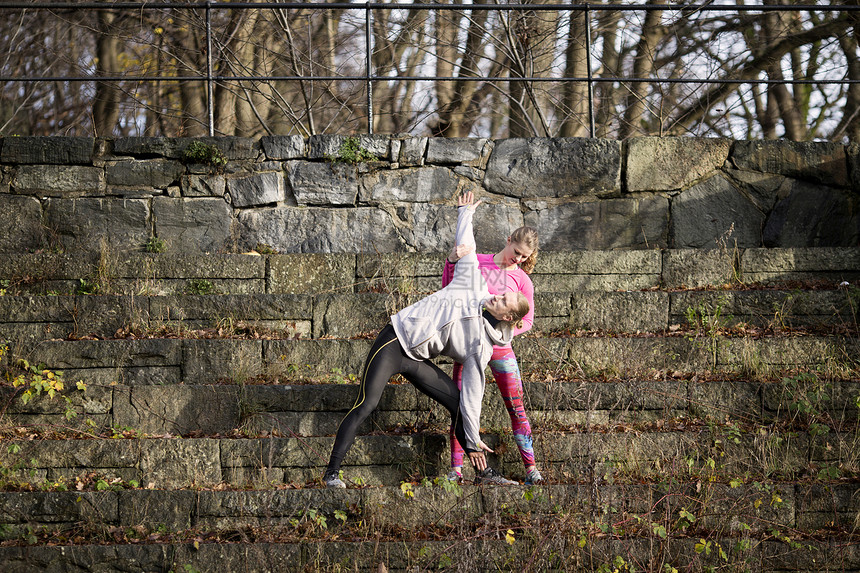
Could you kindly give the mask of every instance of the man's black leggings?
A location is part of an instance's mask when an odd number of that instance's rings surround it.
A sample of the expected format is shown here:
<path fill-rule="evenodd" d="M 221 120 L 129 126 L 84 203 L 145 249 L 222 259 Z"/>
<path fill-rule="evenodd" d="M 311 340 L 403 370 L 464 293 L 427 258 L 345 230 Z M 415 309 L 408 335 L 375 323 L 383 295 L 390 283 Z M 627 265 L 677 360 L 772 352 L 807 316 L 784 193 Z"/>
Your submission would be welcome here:
<path fill-rule="evenodd" d="M 459 403 L 460 393 L 456 385 L 448 375 L 434 364 L 426 360 L 420 361 L 412 359 L 405 354 L 396 336 L 393 326 L 389 323 L 380 333 L 373 344 L 366 360 L 355 404 L 342 421 L 337 432 L 327 472 L 338 472 L 345 456 L 352 445 L 359 427 L 364 420 L 376 409 L 382 394 L 391 377 L 399 373 L 423 393 L 438 402 L 448 410 L 451 416 L 457 438 L 462 445 L 466 443 L 462 420 L 459 414 Z"/>

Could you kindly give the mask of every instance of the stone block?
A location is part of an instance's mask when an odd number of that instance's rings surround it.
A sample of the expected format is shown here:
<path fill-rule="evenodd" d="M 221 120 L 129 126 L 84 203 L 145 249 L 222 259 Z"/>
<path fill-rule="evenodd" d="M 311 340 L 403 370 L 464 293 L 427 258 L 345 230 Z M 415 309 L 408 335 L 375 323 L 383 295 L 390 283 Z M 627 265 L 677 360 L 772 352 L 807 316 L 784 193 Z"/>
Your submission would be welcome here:
<path fill-rule="evenodd" d="M 587 196 L 598 197 L 616 197 L 620 195 L 621 151 L 621 142 L 602 139 L 564 138 L 537 138 L 525 139 L 514 138 L 496 141 L 487 166 L 484 186 L 489 192 L 522 198 L 546 198 Z"/>
<path fill-rule="evenodd" d="M 285 189 L 283 176 L 279 173 L 269 172 L 227 179 L 227 191 L 231 198 L 234 207 L 255 207 L 277 203 L 285 200 Z"/>
<path fill-rule="evenodd" d="M 441 253 L 419 253 L 405 252 L 399 253 L 362 254 L 356 257 L 356 277 L 360 279 L 382 279 L 391 286 L 390 281 L 396 282 L 402 279 L 415 279 L 421 277 L 436 278 L 439 282 L 444 269 L 444 259 L 446 255 Z M 441 288 L 441 281 L 438 285 L 434 290 Z M 391 291 L 396 290 L 389 287 Z"/>
<path fill-rule="evenodd" d="M 709 382 L 690 383 L 691 409 L 694 415 L 723 421 L 726 417 L 746 422 L 762 419 L 762 403 L 759 385 L 746 381 L 707 381 Z"/>
<path fill-rule="evenodd" d="M 96 336 L 100 338 L 111 338 L 115 336 L 118 330 L 145 324 L 149 321 L 149 301 L 144 298 L 140 298 L 121 296 L 91 296 L 85 295 L 76 297 L 75 302 L 75 312 L 77 331 L 77 336 Z"/>
<path fill-rule="evenodd" d="M 411 490 L 412 496 L 407 499 L 405 492 L 397 488 L 370 488 L 365 494 L 363 518 L 369 520 L 380 527 L 403 527 L 419 530 L 429 523 L 444 525 L 472 522 L 485 514 L 481 496 L 464 496 L 449 492 L 437 487 L 424 487 L 416 486 Z"/>
<path fill-rule="evenodd" d="M 265 278 L 266 261 L 264 257 L 242 254 L 208 254 L 202 258 L 199 254 L 171 253 L 150 254 L 146 253 L 124 253 L 115 262 L 114 271 L 118 277 L 127 278 L 156 279 L 231 279 L 244 280 Z"/>
<path fill-rule="evenodd" d="M 697 248 L 705 249 L 762 246 L 762 229 L 767 217 L 722 175 L 716 175 L 694 186 L 672 199 L 671 206 L 671 224 L 673 240 L 673 247 L 678 249 Z"/>
<path fill-rule="evenodd" d="M 822 274 L 826 272 L 847 272 L 860 268 L 860 248 L 854 247 L 835 247 L 831 248 L 768 248 L 746 249 L 741 253 L 741 268 L 744 274 L 751 273 L 779 273 L 806 272 L 817 274 Z"/>
<path fill-rule="evenodd" d="M 360 207 L 353 209 L 330 209 L 311 207 L 296 207 L 280 206 L 250 210 L 243 210 L 238 213 L 240 245 L 251 248 L 260 243 L 264 243 L 283 253 L 341 253 L 390 252 L 402 249 L 402 243 L 390 215 L 381 209 Z M 320 229 L 326 229 L 327 233 L 320 233 Z"/>
<path fill-rule="evenodd" d="M 396 312 L 393 301 L 388 295 L 371 293 L 369 294 L 320 294 L 315 297 L 314 310 L 314 338 L 334 337 L 339 338 L 348 338 L 361 335 L 365 333 L 377 331 L 390 322 L 390 316 Z"/>
<path fill-rule="evenodd" d="M 5 137 L 2 141 L 2 149 L 0 149 L 0 162 L 15 164 L 82 164 L 86 165 L 92 163 L 95 139 L 87 137 L 70 137 L 32 136 L 30 137 Z"/>
<path fill-rule="evenodd" d="M 860 243 L 860 206 L 855 192 L 794 180 L 790 186 L 787 195 L 779 201 L 769 215 L 763 228 L 761 244 L 748 246 L 783 247 L 854 247 Z"/>
<path fill-rule="evenodd" d="M 179 182 L 180 176 L 184 171 L 184 167 L 180 162 L 159 159 L 145 160 L 133 160 L 128 160 L 107 162 L 105 166 L 105 176 L 107 185 L 114 186 L 164 189 Z"/>
<path fill-rule="evenodd" d="M 27 357 L 33 363 L 45 363 L 48 368 L 53 369 L 142 367 L 149 366 L 172 366 L 180 364 L 182 344 L 182 340 L 166 339 L 146 339 L 142 340 L 104 340 L 44 341 L 33 354 Z"/>
<path fill-rule="evenodd" d="M 34 322 L 69 321 L 76 317 L 75 297 L 67 296 L 46 297 L 42 296 L 7 296 L 0 297 L 0 316 L 3 321 L 12 321 L 24 323 Z"/>
<path fill-rule="evenodd" d="M 224 197 L 226 189 L 226 181 L 223 175 L 210 175 L 212 174 L 200 175 L 193 174 L 189 175 L 183 175 L 180 180 L 181 194 L 185 197 Z"/>
<path fill-rule="evenodd" d="M 663 263 L 662 286 L 667 289 L 682 288 L 692 288 L 723 285 L 740 279 L 740 270 L 735 268 L 738 263 L 735 260 L 736 253 L 735 249 L 712 249 L 708 250 L 694 249 L 678 249 L 663 251 Z M 740 250 L 736 254 L 740 257 Z"/>
<path fill-rule="evenodd" d="M 581 251 L 561 249 L 557 251 L 545 249 L 542 243 L 537 266 L 535 272 L 550 274 L 589 274 L 593 275 L 604 274 L 635 275 L 640 274 L 650 276 L 660 274 L 662 269 L 661 252 L 655 249 L 645 250 L 621 250 L 607 251 L 595 250 Z"/>
<path fill-rule="evenodd" d="M 398 158 L 399 164 L 404 167 L 423 166 L 425 161 L 425 153 L 428 145 L 429 139 L 425 137 L 410 137 L 401 141 L 400 152 Z"/>
<path fill-rule="evenodd" d="M 730 168 L 722 170 L 726 177 L 762 212 L 767 213 L 773 209 L 776 203 L 786 192 L 787 187 L 792 180 L 780 175 L 735 169 Z"/>
<path fill-rule="evenodd" d="M 70 524 L 118 524 L 118 497 L 116 492 L 1 492 L 0 497 L 0 521 L 7 525 L 32 523 L 55 524 L 66 527 Z M 50 524 L 47 529 L 52 529 Z"/>
<path fill-rule="evenodd" d="M 150 312 L 153 317 L 169 317 L 174 320 L 191 321 L 207 321 L 213 326 L 218 325 L 228 331 L 240 321 L 269 321 L 311 319 L 313 315 L 313 298 L 309 296 L 295 295 L 244 294 L 240 295 L 182 295 L 150 298 Z"/>
<path fill-rule="evenodd" d="M 374 204 L 397 202 L 433 202 L 452 201 L 460 190 L 460 181 L 448 168 L 434 167 L 420 167 L 376 172 L 363 176 L 360 182 L 360 189 L 359 198 L 363 203 Z"/>
<path fill-rule="evenodd" d="M 129 388 L 116 388 L 113 407 L 113 422 L 115 426 L 133 428 L 139 432 L 147 434 L 165 434 L 184 435 L 190 433 L 212 434 L 232 432 L 240 425 L 240 394 L 237 386 L 206 385 L 207 380 L 201 380 L 202 384 L 165 386 L 141 385 Z"/>
<path fill-rule="evenodd" d="M 28 197 L 0 194 L 0 227 L 3 231 L 0 235 L 0 253 L 10 253 L 23 252 L 36 249 L 43 246 L 45 236 L 42 221 L 42 209 L 40 201 L 33 197 Z"/>
<path fill-rule="evenodd" d="M 213 485 L 222 482 L 218 439 L 189 439 L 173 438 L 171 439 L 149 439 L 140 441 L 140 453 L 139 466 L 141 474 L 142 485 L 163 488 L 181 488 L 197 484 L 202 485 Z"/>
<path fill-rule="evenodd" d="M 484 138 L 430 138 L 427 143 L 426 163 L 442 165 L 463 165 L 476 167 L 481 169 L 485 169 L 493 144 Z"/>
<path fill-rule="evenodd" d="M 812 368 L 826 364 L 842 364 L 857 358 L 857 348 L 838 337 L 826 337 L 810 336 L 801 338 L 743 339 L 727 341 L 718 340 L 718 363 L 721 368 L 729 370 L 755 368 L 781 370 L 795 368 Z"/>
<path fill-rule="evenodd" d="M 611 199 L 595 202 L 581 202 L 553 205 L 543 202 L 530 202 L 529 207 L 533 210 L 525 214 L 524 224 L 534 227 L 541 233 L 541 249 L 562 251 L 571 250 L 652 249 L 668 247 L 669 201 L 662 196 L 636 199 Z"/>
<path fill-rule="evenodd" d="M 182 159 L 186 148 L 194 141 L 199 141 L 205 144 L 214 146 L 224 153 L 229 160 L 243 160 L 256 159 L 260 151 L 260 143 L 254 139 L 237 137 L 181 137 L 177 138 L 155 137 L 127 137 L 115 139 L 113 147 L 114 155 L 128 155 L 141 158 L 163 157 L 171 159 Z"/>
<path fill-rule="evenodd" d="M 852 190 L 856 192 L 860 191 L 860 143 L 856 142 L 851 142 L 845 149 L 848 166 L 848 174 L 849 184 Z"/>
<path fill-rule="evenodd" d="M 68 249 L 98 252 L 101 244 L 99 240 L 104 239 L 112 252 L 127 250 L 140 250 L 151 235 L 150 221 L 152 214 L 149 201 L 141 199 L 111 199 L 87 198 L 67 199 L 55 198 L 48 199 L 45 209 L 45 224 Z"/>
<path fill-rule="evenodd" d="M 155 529 L 165 528 L 169 531 L 181 531 L 188 530 L 194 525 L 192 519 L 197 509 L 198 493 L 193 491 L 167 491 L 163 489 L 154 490 L 124 490 L 114 494 L 118 499 L 118 511 L 119 515 L 118 524 L 122 527 L 130 527 L 142 525 Z"/>
<path fill-rule="evenodd" d="M 358 194 L 359 184 L 356 166 L 342 163 L 297 161 L 286 164 L 286 176 L 289 189 L 298 205 L 355 206 Z"/>
<path fill-rule="evenodd" d="M 612 332 L 660 332 L 668 328 L 669 308 L 669 295 L 665 292 L 650 291 L 652 292 L 576 293 L 572 294 L 572 301 L 569 326 L 573 329 L 594 330 Z"/>
<path fill-rule="evenodd" d="M 42 282 L 57 279 L 70 279 L 76 281 L 81 278 L 87 277 L 97 270 L 98 257 L 92 253 L 77 253 L 71 254 L 49 253 L 28 254 L 16 253 L 11 253 L 0 258 L 0 277 L 18 283 Z"/>
<path fill-rule="evenodd" d="M 259 139 L 264 153 L 266 157 L 271 160 L 281 160 L 296 159 L 304 157 L 306 148 L 306 141 L 304 137 L 297 135 L 290 135 L 286 136 L 264 136 Z"/>
<path fill-rule="evenodd" d="M 390 141 L 390 136 L 383 134 L 363 134 L 356 136 L 349 136 L 330 134 L 323 135 L 313 135 L 308 140 L 307 158 L 313 160 L 335 160 L 340 157 L 341 149 L 351 137 L 356 139 L 360 148 L 380 160 L 384 160 L 389 157 Z"/>
<path fill-rule="evenodd" d="M 697 181 L 710 176 L 722 167 L 728 157 L 732 141 L 726 139 L 678 137 L 638 137 L 627 140 L 626 181 L 627 192 L 648 191 L 666 191 L 682 189 Z"/>
<path fill-rule="evenodd" d="M 325 339 L 321 340 L 276 340 L 264 341 L 264 357 L 267 368 L 279 367 L 284 368 L 292 365 L 311 375 L 329 375 L 333 368 L 338 368 L 343 375 L 355 374 L 360 375 L 368 352 L 372 344 L 372 340 L 350 340 Z"/>
<path fill-rule="evenodd" d="M 410 249 L 420 252 L 449 253 L 455 236 L 457 215 L 456 209 L 447 205 L 417 203 L 411 206 L 411 217 L 406 221 L 394 221 Z M 476 231 L 477 252 L 496 252 L 504 246 L 504 241 L 512 231 L 524 224 L 523 215 L 518 205 L 507 202 L 502 202 L 476 212 L 474 224 Z"/>
<path fill-rule="evenodd" d="M 830 185 L 842 187 L 849 184 L 845 147 L 839 143 L 821 142 L 796 142 L 784 140 L 757 140 L 753 141 L 735 141 L 729 160 L 739 169 L 769 173 Z"/>
<path fill-rule="evenodd" d="M 166 241 L 167 252 L 215 252 L 225 249 L 231 245 L 232 209 L 222 198 L 193 198 L 189 199 L 179 198 L 158 197 L 153 200 L 152 211 L 155 223 L 154 235 Z M 144 244 L 149 236 L 139 243 Z"/>
<path fill-rule="evenodd" d="M 117 471 L 123 468 L 135 468 L 139 462 L 141 445 L 141 441 L 135 440 L 42 440 L 37 442 L 20 442 L 21 448 L 17 455 L 22 460 L 27 460 L 28 466 L 34 469 L 43 468 L 63 468 L 73 470 L 98 471 Z"/>
<path fill-rule="evenodd" d="M 356 258 L 354 254 L 302 254 L 272 255 L 268 257 L 269 263 L 269 270 L 267 282 L 267 292 L 272 293 L 313 294 L 320 292 L 333 291 L 351 292 L 356 281 L 355 272 Z"/>
<path fill-rule="evenodd" d="M 18 167 L 12 180 L 11 184 L 16 193 L 25 194 L 34 194 L 56 196 L 73 196 L 77 194 L 96 195 L 104 194 L 106 187 L 104 172 L 101 168 L 72 165 L 23 165 Z"/>
<path fill-rule="evenodd" d="M 707 350 L 682 338 L 665 338 L 627 337 L 625 338 L 576 338 L 569 341 L 570 350 L 569 363 L 576 365 L 586 372 L 607 372 L 619 375 L 643 373 L 654 369 L 687 372 L 706 370 L 713 361 Z"/>
<path fill-rule="evenodd" d="M 210 384 L 220 381 L 228 381 L 232 383 L 241 383 L 262 373 L 263 341 L 257 340 L 201 339 L 197 340 L 189 339 L 184 342 L 182 355 L 183 381 L 187 384 Z"/>

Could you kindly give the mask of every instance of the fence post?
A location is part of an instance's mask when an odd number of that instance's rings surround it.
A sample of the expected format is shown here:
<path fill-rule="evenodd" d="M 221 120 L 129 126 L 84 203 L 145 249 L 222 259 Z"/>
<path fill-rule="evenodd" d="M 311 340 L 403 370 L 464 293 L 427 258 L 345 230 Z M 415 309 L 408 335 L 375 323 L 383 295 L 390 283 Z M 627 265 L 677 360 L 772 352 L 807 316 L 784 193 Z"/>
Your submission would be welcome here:
<path fill-rule="evenodd" d="M 589 131 L 591 139 L 595 137 L 595 123 L 593 107 L 593 86 L 591 54 L 592 47 L 591 44 L 591 13 L 589 5 L 586 4 L 585 12 L 586 44 L 587 83 L 589 124 Z"/>
<path fill-rule="evenodd" d="M 366 54 L 366 81 L 367 103 L 368 129 L 368 134 L 373 135 L 373 103 L 371 73 L 372 69 L 371 60 L 371 48 L 372 14 L 369 1 L 365 10 L 366 14 L 366 20 L 365 24 L 366 32 L 366 40 L 365 44 Z"/>
<path fill-rule="evenodd" d="M 213 97 L 212 74 L 212 52 L 211 29 L 211 0 L 207 0 L 206 4 L 205 13 L 206 41 L 206 66 L 207 102 L 208 132 L 210 137 L 214 137 L 214 120 Z"/>

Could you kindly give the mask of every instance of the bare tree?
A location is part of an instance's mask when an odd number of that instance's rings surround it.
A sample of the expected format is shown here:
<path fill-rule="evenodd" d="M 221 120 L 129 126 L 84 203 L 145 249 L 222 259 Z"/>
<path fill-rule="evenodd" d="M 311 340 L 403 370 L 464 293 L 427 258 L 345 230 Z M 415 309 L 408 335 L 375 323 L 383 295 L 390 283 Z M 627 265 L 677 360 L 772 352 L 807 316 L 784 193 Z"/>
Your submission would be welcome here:
<path fill-rule="evenodd" d="M 860 86 L 828 81 L 860 78 L 857 13 L 822 7 L 787 8 L 783 11 L 674 6 L 658 0 L 631 7 L 616 0 L 605 0 L 618 10 L 593 10 L 589 25 L 577 4 L 566 10 L 547 0 L 523 0 L 521 10 L 495 9 L 489 0 L 449 0 L 408 8 L 396 4 L 372 10 L 371 38 L 367 38 L 364 5 L 266 8 L 246 4 L 151 6 L 122 11 L 109 1 L 97 9 L 0 8 L 0 74 L 27 80 L 6 83 L 0 93 L 0 134 L 205 135 L 212 105 L 215 134 L 255 137 L 265 134 L 361 133 L 369 130 L 368 101 L 371 97 L 373 132 L 496 137 L 587 136 L 591 102 L 598 137 L 623 138 L 647 134 L 684 134 L 750 138 L 831 139 L 838 142 L 859 138 Z M 585 77 L 589 58 L 595 65 L 594 99 L 589 103 L 586 82 L 558 82 L 557 77 Z M 371 94 L 367 93 L 365 45 L 370 42 Z M 71 81 L 29 81 L 37 77 L 79 78 Z M 207 53 L 207 20 L 211 31 L 212 54 Z M 768 5 L 784 5 L 787 0 L 768 0 Z M 207 70 L 216 78 L 207 84 Z"/>

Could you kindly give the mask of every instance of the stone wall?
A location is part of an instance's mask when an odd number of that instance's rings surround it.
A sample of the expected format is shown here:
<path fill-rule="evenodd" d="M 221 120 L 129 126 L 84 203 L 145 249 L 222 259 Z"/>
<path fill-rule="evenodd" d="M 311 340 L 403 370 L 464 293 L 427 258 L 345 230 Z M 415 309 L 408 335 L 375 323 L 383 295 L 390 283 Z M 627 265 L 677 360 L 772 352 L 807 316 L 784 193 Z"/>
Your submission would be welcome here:
<path fill-rule="evenodd" d="M 524 223 L 539 228 L 545 251 L 739 247 L 855 247 L 860 236 L 860 145 L 683 138 L 635 138 L 625 142 L 579 138 L 495 140 L 415 138 L 381 135 L 356 138 L 377 160 L 355 164 L 344 161 L 345 136 L 234 138 L 201 139 L 224 153 L 227 165 L 215 166 L 186 162 L 183 154 L 193 139 L 127 138 L 117 140 L 69 137 L 7 137 L 0 140 L 0 253 L 45 250 L 99 250 L 102 236 L 116 250 L 141 250 L 150 238 L 159 237 L 172 252 L 243 252 L 264 244 L 281 253 L 447 252 L 456 216 L 453 199 L 459 192 L 473 190 L 489 205 L 477 213 L 479 250 L 496 250 L 507 233 Z"/>

